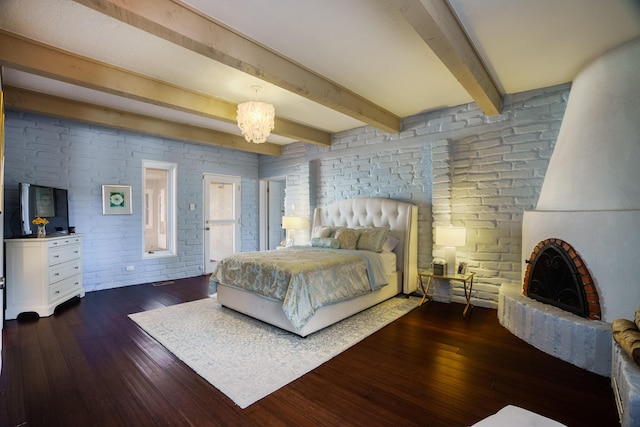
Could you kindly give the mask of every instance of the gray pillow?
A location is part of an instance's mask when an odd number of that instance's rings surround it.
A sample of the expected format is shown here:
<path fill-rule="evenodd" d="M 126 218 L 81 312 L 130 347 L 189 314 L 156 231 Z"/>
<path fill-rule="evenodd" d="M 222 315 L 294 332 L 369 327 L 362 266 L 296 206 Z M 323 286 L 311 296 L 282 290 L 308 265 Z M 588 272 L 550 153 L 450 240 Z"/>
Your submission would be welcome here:
<path fill-rule="evenodd" d="M 340 242 L 340 249 L 352 250 L 356 249 L 356 245 L 358 240 L 359 234 L 357 231 L 350 229 L 338 229 L 335 234 L 335 238 Z"/>
<path fill-rule="evenodd" d="M 357 230 L 361 232 L 357 242 L 357 250 L 367 250 L 375 252 L 381 252 L 384 245 L 387 239 L 390 230 L 383 228 L 374 227 Z"/>

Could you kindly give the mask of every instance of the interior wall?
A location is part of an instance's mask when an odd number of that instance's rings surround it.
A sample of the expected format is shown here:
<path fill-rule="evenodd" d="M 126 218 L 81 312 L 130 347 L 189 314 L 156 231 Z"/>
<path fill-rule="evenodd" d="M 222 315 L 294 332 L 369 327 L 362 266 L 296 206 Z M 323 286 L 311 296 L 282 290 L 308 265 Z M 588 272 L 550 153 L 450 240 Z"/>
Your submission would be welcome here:
<path fill-rule="evenodd" d="M 242 176 L 242 251 L 258 250 L 258 155 L 223 148 L 183 142 L 64 120 L 35 114 L 7 111 L 6 123 L 5 232 L 8 238 L 16 228 L 14 215 L 18 208 L 18 182 L 24 182 L 69 189 L 70 222 L 83 236 L 83 268 L 84 286 L 87 291 L 201 275 L 204 267 L 202 179 L 205 173 Z M 143 231 L 142 212 L 142 159 L 178 163 L 177 257 L 142 260 Z M 133 215 L 102 215 L 101 187 L 104 184 L 132 185 Z M 125 266 L 135 266 L 133 271 L 126 271 Z M 195 203 L 195 210 L 189 210 L 189 203 Z"/>
<path fill-rule="evenodd" d="M 450 224 L 467 227 L 467 246 L 458 249 L 458 260 L 467 260 L 470 271 L 475 271 L 473 304 L 497 308 L 499 286 L 503 283 L 521 282 L 520 263 L 523 212 L 535 206 L 566 106 L 570 84 L 504 96 L 502 114 L 491 117 L 485 117 L 475 103 L 425 113 L 404 119 L 401 133 L 397 135 L 387 134 L 368 126 L 335 134 L 330 147 L 318 147 L 300 143 L 288 146 L 281 158 L 260 157 L 260 175 L 286 174 L 288 182 L 300 182 L 299 188 L 288 188 L 287 200 L 310 198 L 309 209 L 339 200 L 358 197 L 381 197 L 409 201 L 418 205 L 419 267 L 429 268 L 434 256 L 443 257 L 442 248 L 433 245 L 432 231 L 434 226 Z M 436 291 L 449 292 L 448 300 L 461 301 L 464 297 L 464 290 L 453 282 L 453 287 L 436 285 Z"/>
<path fill-rule="evenodd" d="M 25 113 L 9 112 L 7 122 L 7 212 L 15 211 L 17 203 L 17 183 L 21 181 L 62 187 L 70 189 L 71 221 L 85 237 L 85 288 L 90 290 L 197 275 L 202 273 L 201 179 L 204 172 L 243 176 L 242 200 L 243 218 L 242 251 L 258 248 L 258 179 L 286 176 L 287 184 L 285 214 L 311 217 L 313 207 L 352 197 L 385 197 L 414 202 L 419 208 L 419 267 L 429 267 L 434 256 L 442 256 L 441 248 L 433 246 L 432 229 L 434 225 L 451 223 L 468 227 L 467 246 L 458 250 L 459 258 L 467 261 L 471 270 L 477 272 L 473 297 L 476 305 L 496 306 L 499 285 L 504 282 L 520 282 L 522 214 L 535 206 L 565 108 L 570 84 L 505 96 L 502 115 L 485 117 L 474 103 L 425 113 L 404 119 L 401 134 L 386 134 L 368 126 L 335 134 L 330 148 L 298 143 L 285 147 L 283 156 L 261 156 L 220 148 L 168 140 Z M 134 201 L 141 206 L 141 163 L 142 159 L 178 162 L 179 258 L 141 261 L 141 225 L 140 208 L 130 216 L 101 216 L 101 184 L 132 184 Z M 461 290 L 454 287 L 451 300 L 460 299 Z M 123 270 L 126 265 L 136 265 L 134 272 Z M 190 202 L 196 203 L 195 211 L 187 210 Z"/>

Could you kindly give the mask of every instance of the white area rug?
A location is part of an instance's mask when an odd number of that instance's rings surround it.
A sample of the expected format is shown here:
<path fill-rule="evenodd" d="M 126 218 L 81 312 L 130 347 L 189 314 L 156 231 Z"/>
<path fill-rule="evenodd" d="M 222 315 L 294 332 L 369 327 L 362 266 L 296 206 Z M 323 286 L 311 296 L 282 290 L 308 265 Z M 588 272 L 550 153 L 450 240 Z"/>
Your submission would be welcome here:
<path fill-rule="evenodd" d="M 303 338 L 220 306 L 214 297 L 129 315 L 132 320 L 206 380 L 228 396 L 243 409 L 310 371 L 418 306 L 419 298 L 393 298 L 329 327 Z"/>

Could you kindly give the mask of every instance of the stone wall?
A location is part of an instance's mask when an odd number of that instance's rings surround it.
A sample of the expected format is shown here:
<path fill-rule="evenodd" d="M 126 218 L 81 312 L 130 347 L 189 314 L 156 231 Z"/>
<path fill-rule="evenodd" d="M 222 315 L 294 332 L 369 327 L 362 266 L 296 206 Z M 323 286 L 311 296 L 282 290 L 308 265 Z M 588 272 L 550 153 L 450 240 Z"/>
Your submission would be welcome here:
<path fill-rule="evenodd" d="M 85 290 L 91 290 L 202 274 L 202 175 L 206 172 L 242 176 L 242 251 L 258 249 L 258 180 L 284 176 L 287 181 L 285 215 L 311 216 L 314 208 L 338 200 L 355 197 L 384 197 L 413 202 L 419 207 L 419 267 L 429 267 L 434 257 L 442 257 L 442 249 L 433 245 L 432 230 L 435 225 L 467 226 L 467 246 L 458 250 L 458 259 L 468 261 L 469 269 L 478 273 L 474 283 L 473 304 L 496 308 L 499 285 L 505 282 L 520 282 L 522 212 L 535 206 L 565 108 L 570 86 L 564 85 L 505 96 L 502 114 L 486 118 L 474 103 L 421 114 L 403 119 L 401 134 L 388 134 L 367 126 L 335 134 L 330 148 L 300 143 L 288 145 L 280 157 L 262 156 L 221 148 L 164 139 L 32 114 L 8 111 L 6 124 L 5 229 L 11 230 L 11 217 L 17 206 L 17 183 L 21 181 L 69 188 L 72 222 L 85 237 Z M 132 185 L 134 202 L 141 206 L 141 159 L 166 161 L 178 163 L 178 257 L 159 260 L 142 260 L 140 208 L 131 216 L 104 217 L 101 213 L 101 185 L 106 183 Z M 446 300 L 461 301 L 463 290 L 457 285 L 435 284 L 436 292 L 445 294 Z M 134 272 L 124 271 L 124 265 L 136 265 Z M 197 204 L 195 211 L 188 211 L 189 202 Z"/>
<path fill-rule="evenodd" d="M 203 173 L 211 173 L 242 176 L 242 251 L 257 250 L 258 236 L 258 155 L 221 148 L 165 139 L 39 115 L 8 111 L 6 115 L 5 162 L 5 236 L 10 238 L 19 218 L 14 216 L 18 208 L 18 182 L 24 182 L 69 189 L 70 223 L 84 236 L 83 257 L 84 286 L 86 291 L 202 275 L 204 262 L 203 233 Z M 177 163 L 178 182 L 177 256 L 158 259 L 142 259 L 142 159 Z M 101 184 L 132 185 L 133 215 L 102 216 Z M 135 271 L 125 271 L 127 265 L 134 265 Z M 195 203 L 195 210 L 189 210 L 189 203 Z"/>
<path fill-rule="evenodd" d="M 287 207 L 295 200 L 296 211 L 301 200 L 309 199 L 309 210 L 337 200 L 358 197 L 384 197 L 413 202 L 419 207 L 419 244 L 418 267 L 429 267 L 434 257 L 443 257 L 443 250 L 433 245 L 432 228 L 439 225 L 465 226 L 467 230 L 467 246 L 458 250 L 458 260 L 467 260 L 470 271 L 475 271 L 473 304 L 497 308 L 499 286 L 504 282 L 521 283 L 521 237 L 523 212 L 535 206 L 561 123 L 570 88 L 569 84 L 504 96 L 502 114 L 487 118 L 474 103 L 421 114 L 403 119 L 401 134 L 388 134 L 367 126 L 335 134 L 331 146 L 325 148 L 298 143 L 288 148 L 280 158 L 261 157 L 260 177 L 287 175 L 287 182 L 299 183 L 296 187 L 287 189 Z M 436 283 L 435 290 L 447 300 L 462 301 L 464 293 L 461 285 Z M 304 187 L 307 173 L 309 187 Z"/>

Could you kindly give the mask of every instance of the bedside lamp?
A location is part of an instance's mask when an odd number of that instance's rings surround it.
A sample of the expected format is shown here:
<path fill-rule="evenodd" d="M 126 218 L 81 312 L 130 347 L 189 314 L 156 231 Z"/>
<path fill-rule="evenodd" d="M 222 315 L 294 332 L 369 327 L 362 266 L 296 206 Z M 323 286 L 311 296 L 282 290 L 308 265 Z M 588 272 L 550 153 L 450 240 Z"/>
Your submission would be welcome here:
<path fill-rule="evenodd" d="M 282 227 L 286 230 L 287 234 L 287 238 L 286 245 L 288 247 L 293 246 L 295 237 L 295 229 L 302 229 L 307 226 L 307 219 L 302 217 L 288 216 L 282 216 Z"/>
<path fill-rule="evenodd" d="M 447 265 L 447 275 L 454 275 L 456 271 L 456 246 L 464 246 L 466 243 L 466 227 L 436 227 L 436 237 L 435 244 L 437 245 L 444 246 L 445 258 Z"/>

